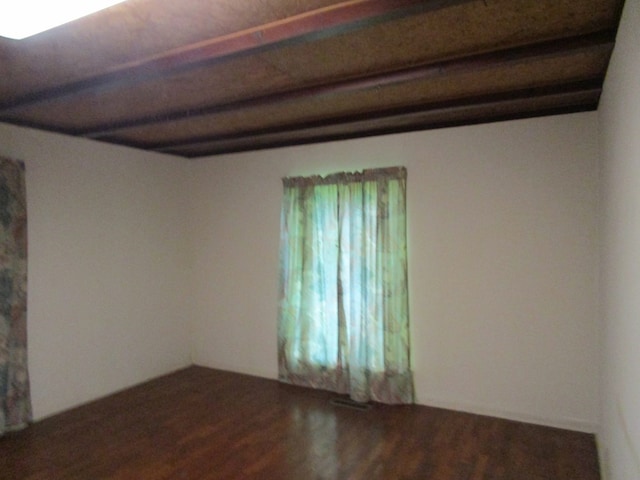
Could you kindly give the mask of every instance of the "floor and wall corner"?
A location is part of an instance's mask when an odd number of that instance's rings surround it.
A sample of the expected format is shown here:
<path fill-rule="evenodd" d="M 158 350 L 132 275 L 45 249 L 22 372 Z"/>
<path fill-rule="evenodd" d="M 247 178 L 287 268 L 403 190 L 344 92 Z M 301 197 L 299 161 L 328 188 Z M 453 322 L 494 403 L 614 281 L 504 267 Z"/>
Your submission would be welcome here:
<path fill-rule="evenodd" d="M 412 360 L 419 403 L 597 433 L 604 479 L 613 480 L 640 479 L 640 300 L 636 292 L 640 279 L 640 195 L 640 46 L 640 2 L 627 0 L 599 111 L 214 157 L 192 161 L 0 124 L 0 153 L 26 162 L 29 227 L 29 355 L 34 415 L 39 419 L 193 363 L 271 378 L 276 378 L 276 322 L 281 176 L 398 165 L 408 168 L 408 195 Z"/>

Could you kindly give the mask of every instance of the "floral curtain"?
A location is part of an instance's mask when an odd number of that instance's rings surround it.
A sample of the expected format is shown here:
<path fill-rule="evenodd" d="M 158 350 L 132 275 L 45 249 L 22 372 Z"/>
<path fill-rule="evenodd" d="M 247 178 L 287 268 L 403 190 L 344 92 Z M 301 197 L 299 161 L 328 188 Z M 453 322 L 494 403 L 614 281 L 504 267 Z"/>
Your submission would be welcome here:
<path fill-rule="evenodd" d="M 8 431 L 24 427 L 31 419 L 31 411 L 27 365 L 26 293 L 27 273 L 27 227 L 24 164 L 21 162 L 0 158 L 0 435 Z"/>
<path fill-rule="evenodd" d="M 284 194 L 281 217 L 280 294 L 278 336 L 279 378 L 284 382 L 350 394 L 352 399 L 362 402 L 371 400 L 392 404 L 413 402 L 413 381 L 410 369 L 406 229 L 406 169 L 398 167 L 324 176 L 283 178 Z"/>

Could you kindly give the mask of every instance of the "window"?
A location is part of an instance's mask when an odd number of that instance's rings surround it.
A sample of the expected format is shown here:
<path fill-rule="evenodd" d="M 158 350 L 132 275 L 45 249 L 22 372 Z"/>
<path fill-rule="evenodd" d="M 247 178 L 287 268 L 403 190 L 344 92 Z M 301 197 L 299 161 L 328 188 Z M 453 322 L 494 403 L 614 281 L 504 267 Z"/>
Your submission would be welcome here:
<path fill-rule="evenodd" d="M 280 280 L 280 299 L 278 332 L 279 376 L 282 381 L 347 393 L 359 401 L 375 400 L 387 403 L 410 403 L 413 399 L 413 386 L 409 363 L 409 342 L 406 229 L 406 168 L 394 168 L 367 170 L 357 173 L 340 173 L 327 176 L 285 178 L 281 225 Z"/>

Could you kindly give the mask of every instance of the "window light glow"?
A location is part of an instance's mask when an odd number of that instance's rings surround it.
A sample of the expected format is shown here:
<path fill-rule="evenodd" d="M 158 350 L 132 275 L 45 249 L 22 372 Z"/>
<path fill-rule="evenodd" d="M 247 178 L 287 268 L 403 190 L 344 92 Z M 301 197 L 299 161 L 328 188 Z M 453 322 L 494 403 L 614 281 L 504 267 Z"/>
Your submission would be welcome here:
<path fill-rule="evenodd" d="M 124 1 L 122 0 L 4 0 L 0 7 L 0 36 L 15 39 L 22 39 L 88 15 Z"/>

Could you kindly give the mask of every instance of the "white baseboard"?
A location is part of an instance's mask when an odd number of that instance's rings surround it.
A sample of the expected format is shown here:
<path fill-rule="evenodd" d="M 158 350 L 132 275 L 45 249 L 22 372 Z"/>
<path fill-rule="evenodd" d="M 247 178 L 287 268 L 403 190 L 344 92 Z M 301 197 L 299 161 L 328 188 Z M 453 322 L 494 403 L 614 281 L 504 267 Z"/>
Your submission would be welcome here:
<path fill-rule="evenodd" d="M 194 365 L 235 373 L 270 379 L 277 380 L 278 376 L 277 371 L 272 371 L 268 369 L 248 368 L 243 368 L 237 365 L 233 365 L 196 361 Z"/>
<path fill-rule="evenodd" d="M 541 417 L 521 412 L 514 412 L 481 405 L 472 404 L 463 402 L 454 402 L 426 397 L 428 398 L 419 398 L 417 403 L 427 406 L 452 410 L 522 422 L 539 425 L 593 434 L 598 431 L 598 425 L 594 423 L 572 418 L 553 418 Z"/>

